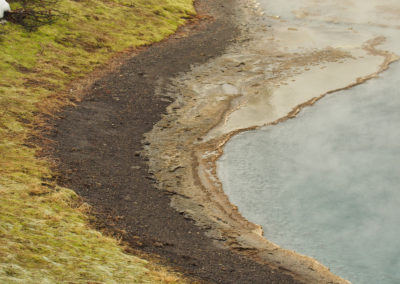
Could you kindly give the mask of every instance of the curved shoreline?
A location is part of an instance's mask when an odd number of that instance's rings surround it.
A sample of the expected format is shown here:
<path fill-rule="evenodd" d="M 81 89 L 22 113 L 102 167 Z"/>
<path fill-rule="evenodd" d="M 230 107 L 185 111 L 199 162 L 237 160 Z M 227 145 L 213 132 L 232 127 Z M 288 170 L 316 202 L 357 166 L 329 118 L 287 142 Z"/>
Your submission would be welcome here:
<path fill-rule="evenodd" d="M 212 62 L 206 66 L 197 66 L 195 71 L 180 78 L 174 83 L 175 87 L 169 90 L 169 95 L 176 101 L 168 108 L 168 114 L 145 136 L 149 144 L 146 148 L 146 154 L 149 158 L 149 166 L 159 183 L 160 188 L 167 189 L 176 194 L 172 199 L 172 206 L 196 221 L 198 225 L 207 229 L 209 236 L 222 246 L 226 245 L 232 249 L 245 254 L 260 262 L 272 264 L 280 268 L 291 271 L 296 276 L 310 283 L 349 283 L 333 274 L 327 268 L 311 258 L 283 249 L 264 238 L 261 227 L 246 220 L 240 213 L 235 205 L 230 203 L 229 199 L 225 194 L 216 172 L 216 162 L 223 153 L 223 147 L 229 140 L 233 136 L 244 131 L 254 130 L 262 126 L 273 125 L 294 117 L 305 107 L 310 106 L 327 95 L 332 93 L 351 88 L 375 77 L 388 68 L 390 64 L 398 59 L 395 55 L 389 52 L 378 50 L 376 47 L 383 42 L 384 38 L 376 38 L 366 43 L 363 48 L 366 52 L 383 58 L 382 63 L 375 72 L 354 79 L 350 84 L 330 90 L 294 106 L 288 114 L 265 124 L 248 127 L 209 137 L 209 133 L 219 125 L 226 123 L 228 116 L 241 106 L 234 103 L 240 96 L 239 91 L 231 87 L 226 87 L 232 92 L 226 96 L 219 96 L 224 92 L 223 88 L 230 83 L 216 82 L 222 87 L 215 91 L 216 95 L 209 98 L 211 106 L 205 106 L 203 102 L 199 102 L 205 94 L 199 92 L 187 82 L 193 77 L 201 80 L 202 76 L 207 76 L 207 69 L 212 69 Z M 228 64 L 229 68 L 236 67 L 241 68 L 242 62 L 235 62 L 239 64 L 233 66 Z M 222 67 L 223 58 L 213 65 Z M 333 61 L 343 58 L 348 55 L 342 55 L 334 57 Z M 184 149 L 182 153 L 177 154 L 175 149 Z"/>
<path fill-rule="evenodd" d="M 120 237 L 132 249 L 161 256 L 161 260 L 181 271 L 185 272 L 187 276 L 209 282 L 222 283 L 300 283 L 286 270 L 259 263 L 214 244 L 212 238 L 206 236 L 208 229 L 198 227 L 182 212 L 178 212 L 170 206 L 170 200 L 177 194 L 171 194 L 166 186 L 158 190 L 155 185 L 155 179 L 147 165 L 147 158 L 140 155 L 143 146 L 142 135 L 151 130 L 160 119 L 166 108 L 171 102 L 165 95 L 155 95 L 169 88 L 170 80 L 190 71 L 192 63 L 203 64 L 210 59 L 223 54 L 229 44 L 234 41 L 238 34 L 236 26 L 235 1 L 202 0 L 196 3 L 200 16 L 198 24 L 190 27 L 183 28 L 178 36 L 173 36 L 167 41 L 152 46 L 124 62 L 118 69 L 96 81 L 91 87 L 86 90 L 82 100 L 76 107 L 68 107 L 59 114 L 59 119 L 52 122 L 54 130 L 48 136 L 56 142 L 51 155 L 59 161 L 57 183 L 75 190 L 93 208 L 94 224 L 99 229 L 110 231 Z M 181 169 L 177 167 L 170 171 L 176 172 Z"/>

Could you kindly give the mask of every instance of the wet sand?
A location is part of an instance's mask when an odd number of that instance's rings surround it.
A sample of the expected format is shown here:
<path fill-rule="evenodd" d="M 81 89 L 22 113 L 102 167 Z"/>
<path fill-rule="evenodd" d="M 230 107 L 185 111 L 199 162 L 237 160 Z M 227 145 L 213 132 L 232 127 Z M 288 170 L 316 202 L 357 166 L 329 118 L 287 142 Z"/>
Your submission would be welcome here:
<path fill-rule="evenodd" d="M 260 262 L 274 265 L 298 275 L 308 283 L 348 283 L 334 274 L 314 259 L 281 248 L 265 239 L 261 227 L 246 220 L 225 194 L 216 172 L 216 162 L 223 152 L 223 146 L 235 134 L 282 122 L 295 116 L 302 108 L 313 105 L 316 101 L 329 94 L 355 86 L 375 77 L 388 68 L 390 63 L 398 59 L 394 53 L 380 47 L 386 43 L 385 37 L 336 26 L 318 28 L 296 25 L 277 16 L 263 15 L 256 2 L 244 1 L 240 12 L 245 15 L 242 36 L 223 55 L 202 65 L 194 66 L 190 72 L 182 75 L 173 82 L 168 91 L 160 91 L 159 95 L 172 97 L 174 101 L 168 108 L 168 112 L 146 136 L 147 145 L 144 152 L 149 159 L 149 167 L 156 178 L 159 188 L 173 192 L 171 203 L 174 208 L 195 220 L 197 225 L 207 230 L 207 234 L 221 247 L 227 246 Z M 296 17 L 301 19 L 307 16 L 307 11 L 295 11 Z"/>

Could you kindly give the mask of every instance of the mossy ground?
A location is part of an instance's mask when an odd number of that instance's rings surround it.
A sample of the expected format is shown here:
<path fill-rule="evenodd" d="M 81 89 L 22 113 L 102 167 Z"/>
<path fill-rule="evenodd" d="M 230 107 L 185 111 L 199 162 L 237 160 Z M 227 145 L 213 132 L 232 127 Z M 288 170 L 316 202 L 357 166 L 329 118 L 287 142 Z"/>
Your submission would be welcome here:
<path fill-rule="evenodd" d="M 136 257 L 124 253 L 117 240 L 107 237 L 88 227 L 87 206 L 78 202 L 78 197 L 71 190 L 59 187 L 51 182 L 43 182 L 54 176 L 50 169 L 51 162 L 38 157 L 39 147 L 29 141 L 40 121 L 41 113 L 50 114 L 69 102 L 70 98 L 65 87 L 106 62 L 116 53 L 131 47 L 135 47 L 159 41 L 175 31 L 194 11 L 192 0 L 60 0 L 57 9 L 68 14 L 51 25 L 41 27 L 37 31 L 29 32 L 17 25 L 7 23 L 1 27 L 5 33 L 1 35 L 0 48 L 0 283 L 139 283 L 182 282 L 179 277 Z"/>

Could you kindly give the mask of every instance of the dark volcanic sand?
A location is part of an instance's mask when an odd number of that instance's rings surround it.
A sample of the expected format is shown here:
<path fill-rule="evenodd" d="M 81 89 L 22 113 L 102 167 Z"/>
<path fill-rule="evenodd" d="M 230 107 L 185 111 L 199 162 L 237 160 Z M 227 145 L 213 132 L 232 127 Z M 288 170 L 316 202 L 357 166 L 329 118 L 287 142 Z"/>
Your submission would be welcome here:
<path fill-rule="evenodd" d="M 76 107 L 65 109 L 60 115 L 61 119 L 54 121 L 54 130 L 49 137 L 55 141 L 52 156 L 59 159 L 60 184 L 73 189 L 94 208 L 97 228 L 111 228 L 116 231 L 125 232 L 122 237 L 132 248 L 158 255 L 169 264 L 189 276 L 216 283 L 299 283 L 283 271 L 273 269 L 255 262 L 226 249 L 217 248 L 209 238 L 204 235 L 205 231 L 195 226 L 193 221 L 187 219 L 169 206 L 170 200 L 169 194 L 155 188 L 154 181 L 148 172 L 146 161 L 136 152 L 142 150 L 143 134 L 151 130 L 153 126 L 160 118 L 168 103 L 155 96 L 154 91 L 157 80 L 163 80 L 167 86 L 168 79 L 190 70 L 190 65 L 194 63 L 202 63 L 213 57 L 222 54 L 229 43 L 239 33 L 234 23 L 234 0 L 202 0 L 197 3 L 198 14 L 214 16 L 214 20 L 203 21 L 191 28 L 188 36 L 183 38 L 172 37 L 167 41 L 153 46 L 125 62 L 119 70 L 105 76 L 96 82 L 85 95 L 85 99 Z"/>

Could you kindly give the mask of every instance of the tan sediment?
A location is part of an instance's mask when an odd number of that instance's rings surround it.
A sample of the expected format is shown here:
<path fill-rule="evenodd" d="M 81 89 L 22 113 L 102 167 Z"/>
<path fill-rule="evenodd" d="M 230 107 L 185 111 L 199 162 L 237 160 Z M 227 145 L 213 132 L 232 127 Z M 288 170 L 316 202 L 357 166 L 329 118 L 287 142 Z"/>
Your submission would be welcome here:
<path fill-rule="evenodd" d="M 216 173 L 216 162 L 223 152 L 223 147 L 232 136 L 244 131 L 254 130 L 261 126 L 277 124 L 297 115 L 302 108 L 313 105 L 318 100 L 329 94 L 355 86 L 375 77 L 388 68 L 389 64 L 398 59 L 394 54 L 377 48 L 384 40 L 383 36 L 366 41 L 357 51 L 329 47 L 298 52 L 285 52 L 277 48 L 263 49 L 256 45 L 259 39 L 243 39 L 241 44 L 228 51 L 226 55 L 202 66 L 196 66 L 191 73 L 178 78 L 168 92 L 159 95 L 172 97 L 175 101 L 168 107 L 168 112 L 145 138 L 150 143 L 145 149 L 151 171 L 157 180 L 159 189 L 172 192 L 171 205 L 179 211 L 196 221 L 198 225 L 208 229 L 209 236 L 215 239 L 216 243 L 240 252 L 258 261 L 284 270 L 307 283 L 347 283 L 349 282 L 331 273 L 328 268 L 313 259 L 279 247 L 265 238 L 261 227 L 246 220 L 225 194 Z M 284 115 L 267 115 L 265 121 L 259 121 L 255 124 L 250 120 L 233 130 L 223 131 L 223 128 L 234 113 L 251 104 L 257 105 L 257 100 L 261 98 L 268 102 L 275 90 L 313 69 L 354 62 L 368 55 L 378 59 L 379 63 L 373 66 L 374 71 L 362 76 L 351 77 L 350 83 L 331 89 L 293 105 Z M 365 52 L 363 56 L 354 57 L 360 52 Z"/>

